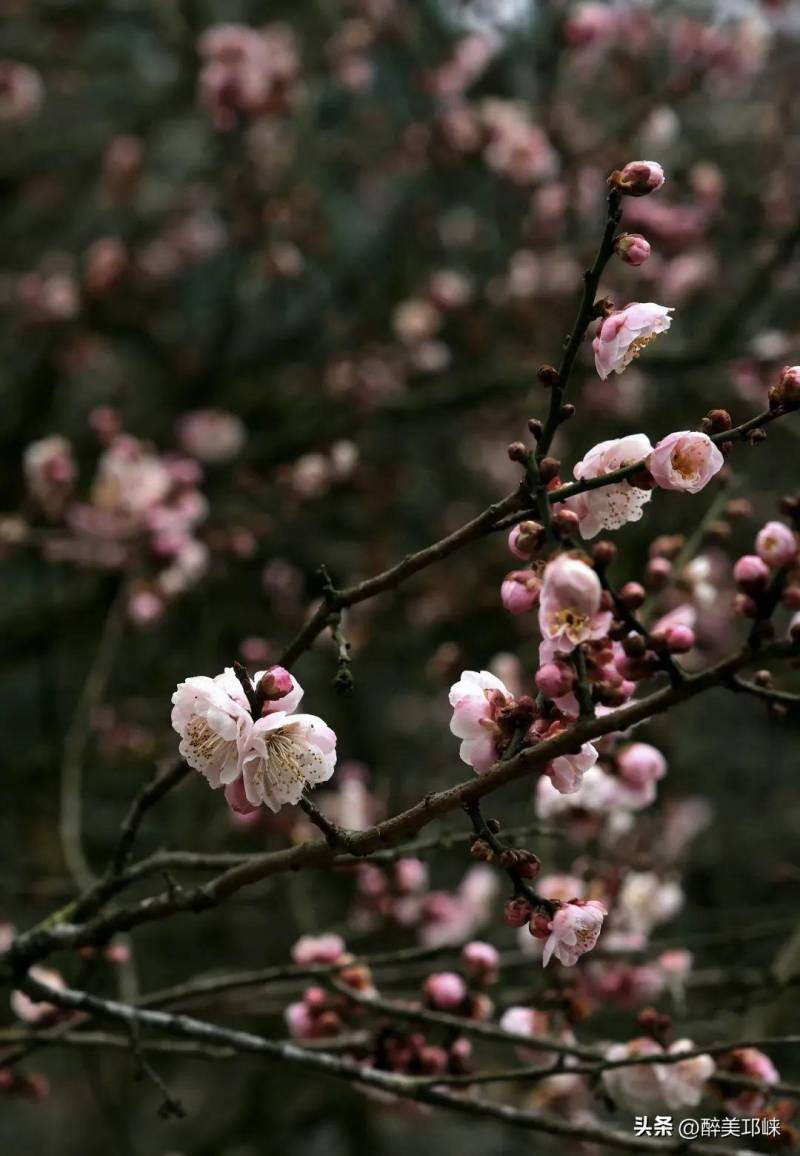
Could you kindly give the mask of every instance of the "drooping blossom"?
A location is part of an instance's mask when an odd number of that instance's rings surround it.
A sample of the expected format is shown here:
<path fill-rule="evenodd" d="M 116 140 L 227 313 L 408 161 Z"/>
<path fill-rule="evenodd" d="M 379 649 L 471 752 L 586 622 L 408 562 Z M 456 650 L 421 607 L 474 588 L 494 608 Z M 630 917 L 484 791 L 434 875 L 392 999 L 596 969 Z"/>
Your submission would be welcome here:
<path fill-rule="evenodd" d="M 583 743 L 578 754 L 569 754 L 558 757 L 551 762 L 546 772 L 549 776 L 556 790 L 563 794 L 574 794 L 580 788 L 584 773 L 594 767 L 598 758 L 598 753 L 595 747 L 590 743 Z"/>
<path fill-rule="evenodd" d="M 665 490 L 683 491 L 694 494 L 702 490 L 724 465 L 723 454 L 705 433 L 690 431 L 679 431 L 669 435 L 657 443 L 648 461 L 648 468 L 657 485 Z"/>
<path fill-rule="evenodd" d="M 232 783 L 240 774 L 239 755 L 240 745 L 248 740 L 253 723 L 242 689 L 232 669 L 227 667 L 224 672 L 214 678 L 203 676 L 190 677 L 180 684 L 172 697 L 173 708 L 171 718 L 172 727 L 180 736 L 179 753 L 190 765 L 204 775 L 213 789 Z"/>
<path fill-rule="evenodd" d="M 265 804 L 275 813 L 285 804 L 293 805 L 298 802 L 305 788 L 329 780 L 333 774 L 336 760 L 336 735 L 319 717 L 307 714 L 289 714 L 284 711 L 275 711 L 260 718 L 243 734 L 240 746 L 241 766 L 246 798 L 251 805 Z"/>
<path fill-rule="evenodd" d="M 642 516 L 644 507 L 651 499 L 653 491 L 635 486 L 625 479 L 566 499 L 564 504 L 578 515 L 581 536 L 586 539 L 593 537 L 603 529 L 615 530 L 629 522 L 638 521 Z M 605 476 L 619 469 L 645 460 L 653 448 L 646 434 L 634 434 L 622 438 L 605 441 L 593 447 L 573 469 L 574 478 L 579 481 Z"/>
<path fill-rule="evenodd" d="M 345 955 L 346 949 L 344 941 L 341 936 L 333 933 L 326 933 L 318 936 L 306 935 L 301 936 L 294 945 L 291 952 L 294 962 L 301 966 L 332 964 L 337 962 Z"/>
<path fill-rule="evenodd" d="M 756 538 L 756 550 L 759 557 L 767 564 L 774 567 L 787 565 L 796 558 L 798 550 L 798 544 L 796 536 L 790 527 L 780 521 L 769 521 L 759 532 Z"/>
<path fill-rule="evenodd" d="M 596 370 L 601 379 L 605 380 L 612 373 L 620 374 L 657 335 L 668 330 L 671 324 L 671 307 L 665 307 L 655 303 L 647 302 L 631 304 L 611 314 L 603 321 L 593 342 Z"/>
<path fill-rule="evenodd" d="M 607 910 L 598 900 L 573 900 L 558 908 L 548 925 L 550 934 L 544 945 L 543 956 L 543 966 L 547 966 L 553 956 L 566 966 L 574 966 L 580 956 L 592 950 L 596 946 Z"/>
<path fill-rule="evenodd" d="M 479 774 L 485 773 L 497 759 L 499 753 L 497 745 L 499 730 L 495 721 L 499 711 L 513 703 L 513 698 L 503 682 L 488 671 L 464 671 L 459 681 L 452 686 L 449 693 L 449 701 L 454 710 L 450 725 L 451 733 L 462 740 L 459 754 L 462 760 Z"/>
<path fill-rule="evenodd" d="M 601 609 L 602 589 L 598 575 L 589 565 L 577 558 L 562 553 L 545 568 L 539 607 L 539 624 L 543 638 L 541 661 L 550 662 L 555 654 L 569 653 L 581 643 L 606 636 L 611 623 L 612 613 Z"/>

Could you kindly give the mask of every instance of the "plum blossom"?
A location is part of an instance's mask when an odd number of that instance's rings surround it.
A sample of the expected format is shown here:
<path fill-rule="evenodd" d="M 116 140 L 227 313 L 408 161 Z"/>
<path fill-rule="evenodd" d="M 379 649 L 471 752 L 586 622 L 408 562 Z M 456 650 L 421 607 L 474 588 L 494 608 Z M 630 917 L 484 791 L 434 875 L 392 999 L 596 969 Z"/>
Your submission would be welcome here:
<path fill-rule="evenodd" d="M 673 918 L 684 905 L 684 893 L 679 884 L 671 880 L 663 881 L 653 872 L 632 871 L 627 873 L 619 892 L 615 909 L 615 919 L 631 929 L 648 934 L 653 927 Z"/>
<path fill-rule="evenodd" d="M 319 717 L 306 714 L 289 714 L 284 711 L 275 711 L 257 720 L 248 731 L 243 733 L 240 745 L 241 769 L 247 801 L 252 805 L 264 804 L 275 813 L 285 804 L 296 804 L 307 786 L 327 781 L 333 775 L 336 759 L 336 735 Z"/>
<path fill-rule="evenodd" d="M 306 935 L 301 936 L 294 945 L 291 952 L 294 962 L 301 966 L 306 966 L 318 964 L 324 965 L 338 962 L 345 953 L 346 949 L 344 941 L 339 935 L 332 933 L 326 933 L 318 936 Z"/>
<path fill-rule="evenodd" d="M 798 548 L 797 539 L 792 529 L 783 522 L 775 521 L 769 521 L 759 532 L 756 538 L 756 550 L 759 557 L 768 565 L 776 567 L 786 565 L 793 561 L 797 554 Z"/>
<path fill-rule="evenodd" d="M 495 721 L 499 710 L 513 703 L 513 698 L 504 683 L 490 672 L 463 671 L 459 681 L 450 688 L 449 701 L 454 710 L 450 726 L 451 733 L 461 739 L 460 758 L 478 774 L 485 773 L 498 758 L 497 742 L 499 731 Z"/>
<path fill-rule="evenodd" d="M 200 461 L 212 464 L 227 462 L 238 455 L 245 444 L 246 434 L 243 422 L 234 414 L 218 409 L 206 409 L 188 412 L 181 417 L 177 425 L 177 435 L 182 448 Z"/>
<path fill-rule="evenodd" d="M 602 589 L 598 575 L 589 565 L 577 558 L 562 554 L 547 565 L 545 571 L 539 606 L 539 624 L 543 637 L 541 660 L 548 663 L 556 653 L 569 653 L 580 643 L 605 636 L 611 623 L 612 613 L 601 609 Z"/>
<path fill-rule="evenodd" d="M 534 570 L 511 571 L 501 584 L 501 600 L 504 608 L 512 614 L 517 615 L 525 613 L 533 609 L 538 602 L 541 588 L 541 579 Z"/>
<path fill-rule="evenodd" d="M 190 677 L 180 684 L 172 697 L 173 708 L 171 718 L 172 727 L 180 736 L 179 752 L 188 764 L 205 776 L 211 787 L 215 789 L 233 782 L 240 775 L 239 754 L 240 744 L 248 740 L 253 724 L 242 689 L 232 669 L 227 667 L 224 672 L 214 678 L 203 676 Z"/>
<path fill-rule="evenodd" d="M 603 529 L 615 530 L 627 523 L 637 521 L 642 517 L 644 506 L 651 500 L 652 491 L 634 486 L 626 479 L 575 496 L 566 500 L 564 504 L 578 515 L 581 536 L 585 539 L 592 538 Z M 619 469 L 645 459 L 653 448 L 646 434 L 634 434 L 622 438 L 605 441 L 593 447 L 573 469 L 574 478 L 579 481 L 602 477 Z"/>
<path fill-rule="evenodd" d="M 580 956 L 592 950 L 596 945 L 607 910 L 598 900 L 573 900 L 562 906 L 557 910 L 547 926 L 550 933 L 544 945 L 543 956 L 543 966 L 547 966 L 553 956 L 565 966 L 573 966 Z"/>
<path fill-rule="evenodd" d="M 621 749 L 616 756 L 616 765 L 619 777 L 625 785 L 635 789 L 644 788 L 664 777 L 667 770 L 667 764 L 663 754 L 650 744 L 639 742 L 634 742 Z"/>
<path fill-rule="evenodd" d="M 739 1116 L 754 1116 L 764 1107 L 766 1095 L 759 1089 L 742 1087 L 729 1081 L 726 1085 L 723 1073 L 727 1072 L 754 1080 L 766 1085 L 778 1084 L 780 1077 L 779 1072 L 769 1057 L 758 1049 L 749 1047 L 735 1049 L 720 1059 L 718 1064 L 719 1090 L 727 1111 Z"/>
<path fill-rule="evenodd" d="M 661 1079 L 665 1100 L 668 1106 L 674 1110 L 696 1106 L 703 1097 L 705 1083 L 714 1074 L 716 1064 L 710 1055 L 702 1055 L 696 1056 L 665 1066 L 666 1070 L 662 1072 Z M 668 1049 L 668 1054 L 672 1056 L 694 1050 L 694 1043 L 688 1039 L 682 1039 L 674 1042 Z"/>
<path fill-rule="evenodd" d="M 57 1012 L 57 1006 L 45 1001 L 35 1001 L 23 992 L 19 990 L 13 990 L 10 997 L 10 1004 L 13 1012 L 20 1019 L 29 1024 L 37 1024 L 49 1019 Z M 57 990 L 64 990 L 67 985 L 59 972 L 52 969 L 35 966 L 30 969 L 30 976 L 35 980 Z"/>
<path fill-rule="evenodd" d="M 627 163 L 621 171 L 615 171 L 609 179 L 609 183 L 625 195 L 638 197 L 646 195 L 661 188 L 665 182 L 665 175 L 662 167 L 658 162 L 650 161 L 636 161 Z"/>
<path fill-rule="evenodd" d="M 424 992 L 431 1006 L 443 1011 L 454 1011 L 462 1004 L 467 994 L 467 988 L 463 978 L 456 972 L 440 972 L 432 975 L 427 978 L 424 985 Z"/>
<path fill-rule="evenodd" d="M 611 314 L 603 321 L 593 342 L 596 370 L 601 379 L 605 380 L 612 372 L 620 374 L 657 335 L 668 330 L 671 324 L 671 307 L 665 307 L 655 303 L 633 303 Z"/>
<path fill-rule="evenodd" d="M 663 489 L 683 491 L 694 494 L 702 490 L 724 465 L 723 454 L 705 433 L 690 431 L 680 431 L 671 434 L 658 442 L 648 461 L 648 467 L 657 485 Z"/>
<path fill-rule="evenodd" d="M 579 790 L 585 772 L 595 766 L 598 758 L 598 753 L 595 747 L 590 743 L 583 743 L 579 753 L 560 756 L 552 761 L 549 766 L 547 772 L 556 790 L 563 794 L 572 794 Z"/>

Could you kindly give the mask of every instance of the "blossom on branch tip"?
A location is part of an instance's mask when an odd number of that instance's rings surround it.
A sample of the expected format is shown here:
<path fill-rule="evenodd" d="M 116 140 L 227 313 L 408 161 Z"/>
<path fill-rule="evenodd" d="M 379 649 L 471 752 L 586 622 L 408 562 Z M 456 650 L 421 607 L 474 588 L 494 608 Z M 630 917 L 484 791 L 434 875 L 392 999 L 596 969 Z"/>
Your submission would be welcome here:
<path fill-rule="evenodd" d="M 553 956 L 565 966 L 573 966 L 580 956 L 592 950 L 596 946 L 607 910 L 598 900 L 573 900 L 560 907 L 549 922 L 549 936 L 544 945 L 543 956 L 543 966 L 547 966 Z"/>
<path fill-rule="evenodd" d="M 692 431 L 680 431 L 671 434 L 658 442 L 648 461 L 648 467 L 656 484 L 663 489 L 696 493 L 702 490 L 724 465 L 724 459 L 722 453 L 706 434 Z"/>
<path fill-rule="evenodd" d="M 651 499 L 653 491 L 637 487 L 624 478 L 623 480 L 584 492 L 566 500 L 564 504 L 578 516 L 581 536 L 585 539 L 592 538 L 603 529 L 615 530 L 629 522 L 638 521 L 642 516 L 644 507 Z M 653 448 L 646 434 L 635 434 L 602 442 L 592 448 L 573 469 L 573 474 L 578 482 L 603 477 L 619 469 L 645 460 Z"/>
<path fill-rule="evenodd" d="M 543 639 L 541 658 L 543 662 L 550 662 L 555 655 L 569 653 L 582 642 L 603 637 L 607 634 L 612 618 L 611 612 L 602 610 L 602 588 L 598 575 L 589 565 L 577 558 L 562 553 L 547 565 L 545 572 L 539 606 L 539 624 Z"/>
<path fill-rule="evenodd" d="M 336 760 L 336 735 L 319 717 L 306 714 L 290 714 L 277 710 L 257 720 L 241 742 L 241 769 L 247 801 L 252 805 L 264 804 L 275 813 L 285 804 L 297 805 L 305 788 L 329 780 L 333 774 Z"/>
<path fill-rule="evenodd" d="M 601 379 L 605 380 L 612 373 L 620 374 L 657 335 L 668 330 L 671 324 L 670 313 L 673 309 L 652 302 L 642 303 L 633 303 L 620 310 L 613 312 L 603 321 L 593 342 L 596 370 Z"/>
<path fill-rule="evenodd" d="M 622 170 L 617 170 L 611 174 L 608 180 L 609 185 L 625 195 L 638 197 L 646 195 L 661 188 L 665 182 L 665 175 L 662 167 L 658 162 L 650 161 L 635 161 L 627 163 Z"/>

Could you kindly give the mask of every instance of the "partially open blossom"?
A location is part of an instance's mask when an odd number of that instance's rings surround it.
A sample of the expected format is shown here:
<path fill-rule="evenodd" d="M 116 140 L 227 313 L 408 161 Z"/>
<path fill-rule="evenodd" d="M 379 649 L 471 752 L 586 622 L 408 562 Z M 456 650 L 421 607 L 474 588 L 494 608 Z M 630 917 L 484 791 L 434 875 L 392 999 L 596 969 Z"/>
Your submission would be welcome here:
<path fill-rule="evenodd" d="M 694 494 L 702 490 L 724 465 L 723 454 L 705 433 L 690 431 L 680 431 L 671 434 L 658 442 L 648 461 L 648 467 L 657 485 L 663 489 L 682 491 Z"/>
<path fill-rule="evenodd" d="M 651 250 L 650 244 L 641 234 L 625 233 L 619 236 L 615 244 L 615 249 L 617 253 L 624 262 L 633 266 L 640 266 L 649 258 Z"/>
<path fill-rule="evenodd" d="M 545 570 L 539 606 L 539 624 L 544 642 L 542 659 L 549 661 L 557 654 L 569 653 L 578 645 L 589 640 L 604 637 L 609 629 L 612 614 L 601 609 L 602 589 L 598 575 L 589 565 L 577 558 L 562 554 L 548 564 Z"/>
<path fill-rule="evenodd" d="M 501 584 L 501 600 L 505 609 L 516 615 L 528 612 L 538 603 L 541 589 L 541 579 L 533 570 L 524 570 L 510 572 Z"/>
<path fill-rule="evenodd" d="M 577 754 L 569 754 L 558 757 L 551 762 L 546 772 L 557 790 L 563 794 L 572 794 L 579 790 L 585 772 L 590 769 L 596 764 L 598 757 L 597 749 L 590 743 L 584 743 Z"/>
<path fill-rule="evenodd" d="M 769 521 L 759 532 L 756 538 L 756 550 L 759 557 L 768 565 L 776 567 L 787 565 L 795 559 L 798 551 L 798 545 L 796 536 L 789 526 L 782 522 L 776 521 Z"/>
<path fill-rule="evenodd" d="M 602 529 L 618 529 L 626 523 L 637 521 L 642 517 L 644 506 L 651 500 L 652 491 L 634 486 L 627 479 L 570 497 L 564 504 L 578 515 L 581 536 L 586 539 L 594 537 Z M 644 460 L 652 451 L 650 440 L 645 434 L 635 434 L 602 442 L 592 448 L 573 469 L 574 477 L 579 481 L 605 476 L 621 468 Z"/>
<path fill-rule="evenodd" d="M 514 525 L 509 533 L 508 542 L 509 550 L 517 557 L 523 560 L 531 560 L 541 548 L 546 538 L 544 527 L 539 523 L 528 520 Z"/>
<path fill-rule="evenodd" d="M 452 1011 L 458 1008 L 463 1002 L 467 993 L 466 985 L 462 977 L 454 972 L 440 972 L 429 976 L 424 983 L 424 992 L 428 1001 L 432 1007 L 444 1011 Z"/>
<path fill-rule="evenodd" d="M 672 309 L 652 302 L 642 303 L 633 303 L 611 314 L 603 321 L 593 342 L 596 371 L 604 381 L 612 372 L 620 374 L 657 335 L 668 330 L 671 323 L 670 313 Z"/>
<path fill-rule="evenodd" d="M 344 940 L 338 935 L 331 932 L 317 936 L 307 935 L 301 936 L 294 945 L 291 952 L 294 962 L 301 966 L 306 966 L 318 964 L 329 964 L 338 962 L 346 952 Z"/>
<path fill-rule="evenodd" d="M 592 950 L 596 946 L 607 910 L 598 900 L 577 900 L 566 903 L 557 910 L 549 924 L 550 934 L 544 945 L 543 958 L 543 966 L 547 966 L 553 956 L 566 966 L 573 966 L 580 956 Z"/>
<path fill-rule="evenodd" d="M 179 750 L 182 757 L 195 769 L 205 776 L 211 786 L 217 788 L 232 782 L 240 774 L 239 761 L 240 743 L 248 739 L 253 724 L 242 690 L 232 669 L 228 668 L 214 679 L 204 676 L 194 676 L 180 683 L 172 698 L 173 708 L 171 718 L 173 728 L 180 736 Z"/>
<path fill-rule="evenodd" d="M 451 687 L 449 699 L 453 712 L 450 728 L 452 734 L 461 739 L 460 758 L 479 774 L 484 773 L 496 760 L 499 754 L 497 747 L 498 730 L 494 722 L 498 711 L 512 703 L 513 699 L 505 684 L 497 677 L 486 671 L 465 671 L 458 682 Z"/>
<path fill-rule="evenodd" d="M 627 163 L 622 170 L 615 171 L 609 178 L 609 184 L 625 195 L 638 197 L 646 195 L 661 188 L 666 180 L 662 166 L 658 163 L 653 161 L 635 161 Z"/>
<path fill-rule="evenodd" d="M 241 738 L 241 767 L 247 801 L 254 806 L 263 803 L 275 813 L 285 804 L 293 805 L 298 802 L 305 788 L 329 780 L 333 774 L 336 760 L 336 735 L 319 717 L 306 714 L 288 714 L 281 710 L 259 718 Z"/>

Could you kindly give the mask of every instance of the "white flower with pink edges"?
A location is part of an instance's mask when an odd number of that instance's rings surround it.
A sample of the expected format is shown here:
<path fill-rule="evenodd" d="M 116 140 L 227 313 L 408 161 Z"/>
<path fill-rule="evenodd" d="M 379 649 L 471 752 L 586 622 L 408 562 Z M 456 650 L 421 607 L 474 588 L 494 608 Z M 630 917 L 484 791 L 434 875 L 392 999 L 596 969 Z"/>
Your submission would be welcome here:
<path fill-rule="evenodd" d="M 605 380 L 613 373 L 621 374 L 628 366 L 657 335 L 668 330 L 671 324 L 670 313 L 673 309 L 652 302 L 642 303 L 633 303 L 622 309 L 614 312 L 604 319 L 593 342 L 596 370 L 601 379 Z"/>
<path fill-rule="evenodd" d="M 617 530 L 627 523 L 640 520 L 646 504 L 651 500 L 652 491 L 634 486 L 626 479 L 574 496 L 563 503 L 578 516 L 581 536 L 585 539 L 592 538 L 602 530 Z M 582 481 L 601 477 L 647 458 L 653 448 L 646 434 L 634 434 L 622 438 L 605 441 L 593 447 L 573 469 L 575 480 Z"/>

